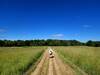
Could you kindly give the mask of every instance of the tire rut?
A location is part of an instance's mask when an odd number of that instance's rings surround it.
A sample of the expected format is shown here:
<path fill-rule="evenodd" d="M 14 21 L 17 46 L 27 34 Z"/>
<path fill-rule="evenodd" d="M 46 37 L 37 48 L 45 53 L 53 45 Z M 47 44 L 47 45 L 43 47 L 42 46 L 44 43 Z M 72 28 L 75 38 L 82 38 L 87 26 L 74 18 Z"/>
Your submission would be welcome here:
<path fill-rule="evenodd" d="M 46 50 L 43 56 L 43 57 L 40 62 L 37 66 L 34 72 L 33 72 L 29 75 L 75 75 L 73 69 L 71 69 L 69 65 L 66 66 L 60 59 L 54 51 L 54 57 L 52 58 L 49 57 L 48 50 Z"/>

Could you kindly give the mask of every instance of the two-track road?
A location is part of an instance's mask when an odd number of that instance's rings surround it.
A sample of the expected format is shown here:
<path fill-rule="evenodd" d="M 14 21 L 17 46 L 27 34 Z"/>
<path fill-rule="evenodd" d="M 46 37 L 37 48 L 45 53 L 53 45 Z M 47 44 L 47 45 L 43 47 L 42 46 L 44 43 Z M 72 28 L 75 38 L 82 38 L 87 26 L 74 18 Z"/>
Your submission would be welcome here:
<path fill-rule="evenodd" d="M 75 73 L 72 68 L 68 65 L 63 63 L 56 53 L 54 52 L 53 51 L 54 57 L 55 58 L 50 58 L 49 55 L 48 50 L 46 50 L 40 62 L 37 66 L 35 70 L 34 69 L 34 73 L 33 71 L 30 75 L 75 75 Z"/>

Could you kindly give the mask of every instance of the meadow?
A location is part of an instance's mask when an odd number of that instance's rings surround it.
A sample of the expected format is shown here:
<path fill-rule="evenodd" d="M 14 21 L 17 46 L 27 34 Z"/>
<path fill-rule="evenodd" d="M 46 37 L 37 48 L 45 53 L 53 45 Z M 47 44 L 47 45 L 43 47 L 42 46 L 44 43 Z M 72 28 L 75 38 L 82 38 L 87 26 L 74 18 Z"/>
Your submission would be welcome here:
<path fill-rule="evenodd" d="M 76 70 L 76 68 L 79 72 L 80 71 L 87 73 L 89 75 L 100 75 L 100 47 L 94 47 L 80 46 L 70 46 L 66 47 L 61 46 L 57 47 L 53 47 L 55 51 L 56 50 L 58 54 L 65 63 L 67 63 Z M 80 72 L 79 75 L 81 75 L 84 73 L 81 74 Z"/>
<path fill-rule="evenodd" d="M 39 56 L 40 58 L 42 54 L 46 48 L 47 47 L 0 47 L 0 75 L 23 75 L 24 72 L 27 71 L 32 64 L 34 65 L 35 63 L 39 58 Z"/>

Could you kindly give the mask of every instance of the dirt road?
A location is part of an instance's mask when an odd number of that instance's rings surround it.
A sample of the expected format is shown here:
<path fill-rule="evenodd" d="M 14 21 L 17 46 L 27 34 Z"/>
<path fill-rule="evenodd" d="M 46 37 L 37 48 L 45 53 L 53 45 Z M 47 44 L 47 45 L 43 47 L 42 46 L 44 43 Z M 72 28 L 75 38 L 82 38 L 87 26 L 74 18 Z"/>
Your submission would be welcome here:
<path fill-rule="evenodd" d="M 75 74 L 72 68 L 68 65 L 63 63 L 56 53 L 54 52 L 53 51 L 54 57 L 55 58 L 49 58 L 48 50 L 46 50 L 43 56 L 43 57 L 40 62 L 37 66 L 34 72 L 33 72 L 29 75 L 75 75 Z"/>

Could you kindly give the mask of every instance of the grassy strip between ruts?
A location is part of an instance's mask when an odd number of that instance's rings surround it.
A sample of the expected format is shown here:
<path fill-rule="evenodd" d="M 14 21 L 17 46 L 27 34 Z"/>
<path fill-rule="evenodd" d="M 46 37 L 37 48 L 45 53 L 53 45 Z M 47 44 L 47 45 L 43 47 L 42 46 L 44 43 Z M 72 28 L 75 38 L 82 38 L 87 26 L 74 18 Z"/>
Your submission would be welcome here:
<path fill-rule="evenodd" d="M 54 48 L 58 53 L 61 58 L 67 63 L 69 63 L 70 66 L 74 67 L 74 68 L 77 72 L 81 72 L 77 75 L 84 75 L 85 73 L 83 72 L 85 72 L 89 75 L 100 75 L 100 59 L 99 61 L 100 57 L 100 47 L 96 48 L 98 47 L 93 47 L 79 46 L 71 46 L 69 47 L 54 47 Z"/>
<path fill-rule="evenodd" d="M 0 47 L 0 75 L 24 75 L 22 74 L 26 72 L 24 71 L 27 71 L 31 65 L 34 65 L 35 63 L 43 53 L 46 48 L 47 47 Z"/>

